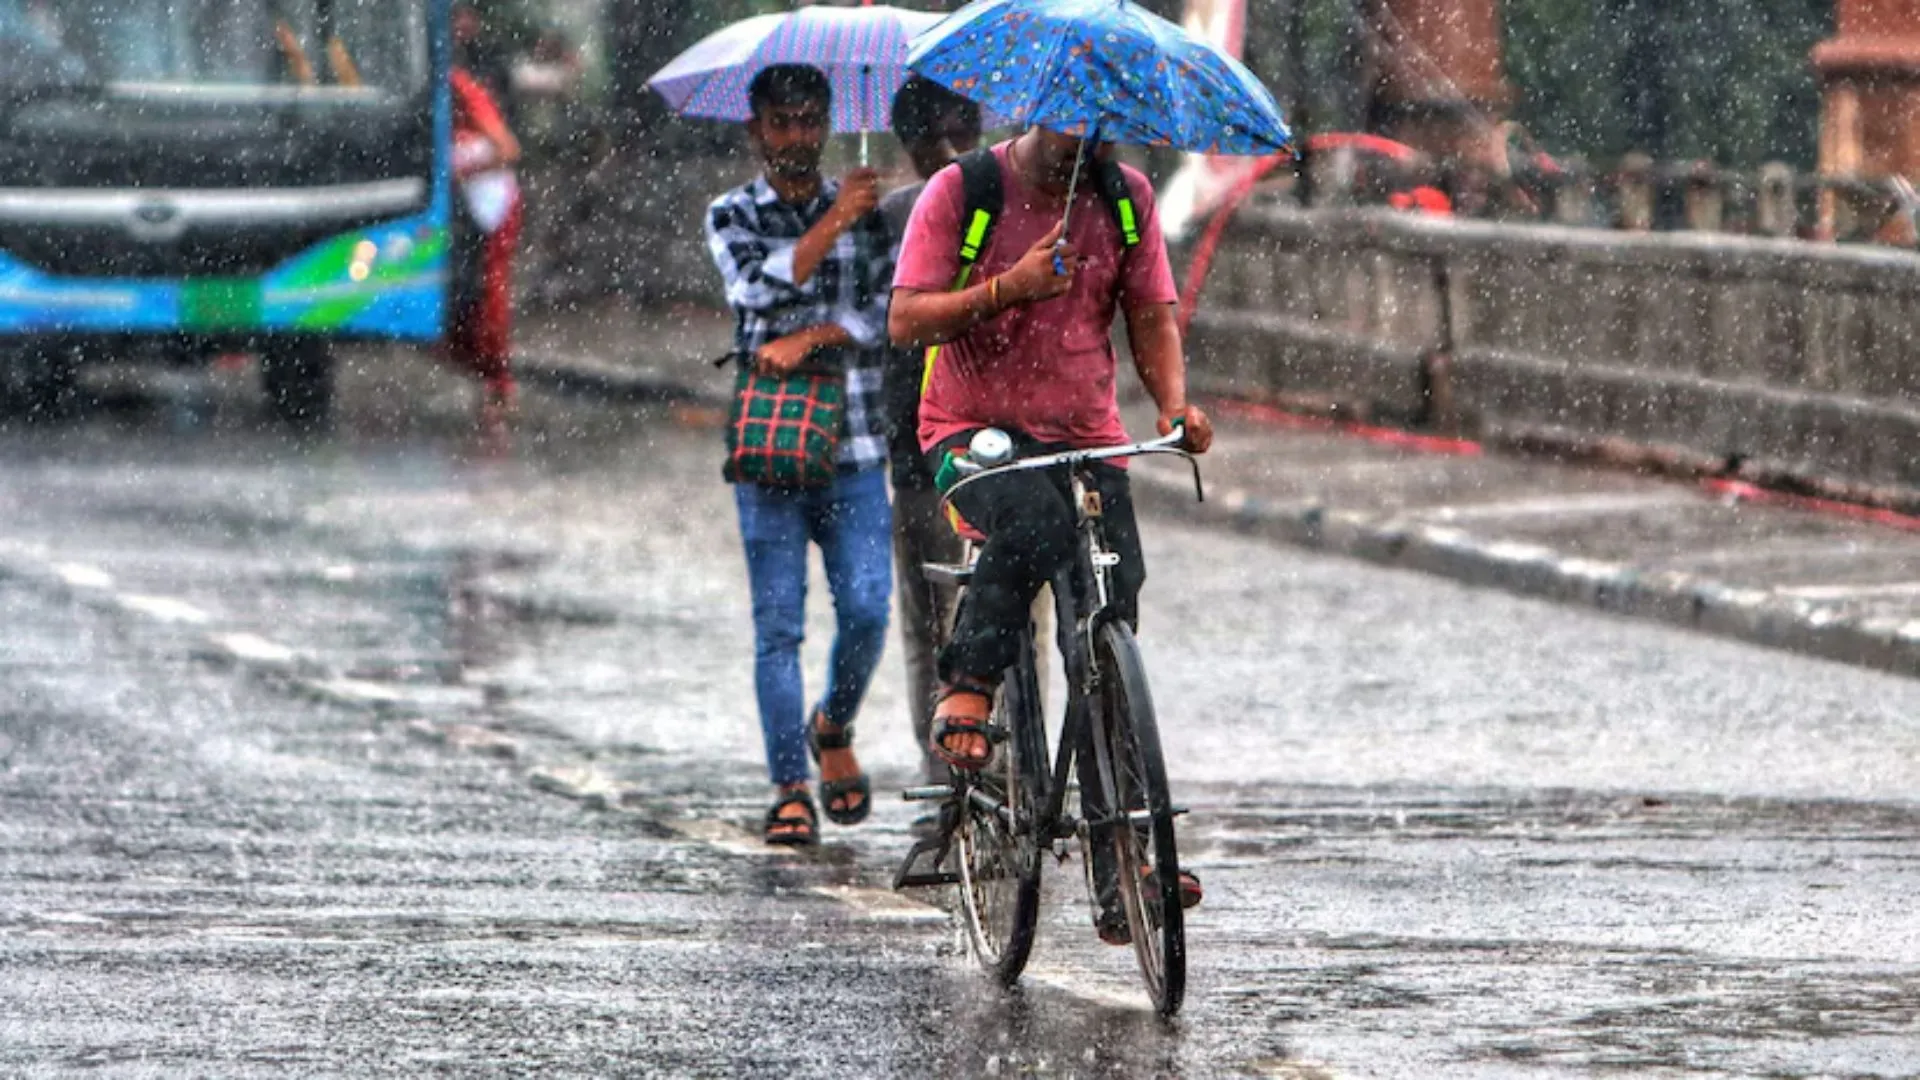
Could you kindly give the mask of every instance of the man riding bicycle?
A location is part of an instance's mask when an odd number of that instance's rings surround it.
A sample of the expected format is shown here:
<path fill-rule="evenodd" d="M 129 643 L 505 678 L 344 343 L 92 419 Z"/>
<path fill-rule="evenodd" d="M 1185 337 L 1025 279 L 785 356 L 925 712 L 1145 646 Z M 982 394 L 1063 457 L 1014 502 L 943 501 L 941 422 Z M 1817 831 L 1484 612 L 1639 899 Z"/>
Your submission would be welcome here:
<path fill-rule="evenodd" d="M 1124 315 L 1136 371 L 1158 408 L 1162 435 L 1183 424 L 1188 449 L 1204 453 L 1213 438 L 1207 415 L 1187 401 L 1184 357 L 1175 315 L 1177 293 L 1149 182 L 1139 171 L 1112 163 L 1110 145 L 1087 147 L 1080 139 L 1036 126 L 990 150 L 1000 187 L 999 205 L 987 209 L 991 231 L 981 243 L 982 218 L 959 163 L 934 175 L 912 212 L 900 251 L 888 321 L 890 337 L 900 346 L 929 347 L 918 440 L 944 490 L 975 432 L 990 427 L 1006 430 L 1022 454 L 1126 443 L 1116 395 L 1117 360 L 1109 334 L 1117 308 Z M 956 769 L 977 770 L 989 763 L 988 718 L 1000 674 L 1013 663 L 1035 594 L 1074 557 L 1075 519 L 1065 478 L 1057 474 L 1026 471 L 968 485 L 953 500 L 956 512 L 985 537 L 949 641 L 939 656 L 940 682 L 929 748 Z M 1115 611 L 1130 624 L 1137 620 L 1137 595 L 1145 576 L 1126 471 L 1116 463 L 1094 466 L 1106 538 L 1117 555 Z M 1111 888 L 1102 888 L 1101 937 L 1116 944 L 1126 942 L 1126 921 L 1110 909 Z M 1199 882 L 1182 873 L 1182 905 L 1199 902 Z M 1070 216 L 1066 202 L 1077 164 L 1082 171 Z"/>

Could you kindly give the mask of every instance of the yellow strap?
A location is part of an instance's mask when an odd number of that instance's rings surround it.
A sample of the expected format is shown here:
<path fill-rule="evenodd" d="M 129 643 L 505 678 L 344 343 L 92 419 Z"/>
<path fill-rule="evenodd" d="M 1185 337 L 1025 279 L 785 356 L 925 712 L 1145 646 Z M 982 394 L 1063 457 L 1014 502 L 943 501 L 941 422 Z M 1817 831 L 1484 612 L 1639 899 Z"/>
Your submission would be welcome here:
<path fill-rule="evenodd" d="M 1140 240 L 1133 204 L 1131 198 L 1124 198 L 1117 201 L 1117 206 L 1124 243 L 1127 247 L 1137 246 Z"/>
<path fill-rule="evenodd" d="M 934 368 L 941 346 L 936 344 L 928 347 L 925 354 L 922 379 L 920 387 L 920 393 L 923 398 L 930 384 Z M 950 291 L 958 292 L 965 288 L 974 264 L 970 261 L 962 266 Z"/>
<path fill-rule="evenodd" d="M 981 246 L 992 220 L 992 214 L 983 209 L 976 209 L 973 214 L 964 233 L 960 250 L 960 254 L 965 263 L 970 264 L 978 259 Z"/>

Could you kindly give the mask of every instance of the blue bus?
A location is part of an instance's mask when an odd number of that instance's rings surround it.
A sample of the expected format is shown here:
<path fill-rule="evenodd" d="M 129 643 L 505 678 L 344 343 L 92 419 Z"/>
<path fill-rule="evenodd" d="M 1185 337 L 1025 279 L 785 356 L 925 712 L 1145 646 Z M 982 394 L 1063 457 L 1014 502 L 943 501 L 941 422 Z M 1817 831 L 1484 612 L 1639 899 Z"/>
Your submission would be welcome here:
<path fill-rule="evenodd" d="M 0 0 L 0 409 L 37 410 L 71 397 L 80 365 L 96 357 L 192 364 L 228 351 L 258 354 L 264 390 L 275 414 L 293 423 L 325 421 L 333 398 L 333 345 L 345 341 L 433 341 L 446 318 L 451 193 L 449 0 Z"/>

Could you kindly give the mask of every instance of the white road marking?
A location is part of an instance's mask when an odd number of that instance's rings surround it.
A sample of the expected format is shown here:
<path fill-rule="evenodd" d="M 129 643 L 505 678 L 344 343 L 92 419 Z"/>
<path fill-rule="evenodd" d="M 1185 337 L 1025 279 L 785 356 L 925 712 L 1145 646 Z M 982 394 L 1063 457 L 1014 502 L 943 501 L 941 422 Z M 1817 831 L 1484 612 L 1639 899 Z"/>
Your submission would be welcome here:
<path fill-rule="evenodd" d="M 1023 973 L 1024 980 L 1040 983 L 1077 998 L 1103 1007 L 1152 1013 L 1155 1008 L 1144 990 L 1124 993 L 1090 985 L 1084 973 L 1050 966 L 1030 964 Z"/>
<path fill-rule="evenodd" d="M 484 706 L 484 691 L 477 687 L 426 685 L 341 677 L 309 680 L 306 685 L 309 690 L 339 703 L 361 706 L 409 706 L 426 709 L 469 710 Z"/>
<path fill-rule="evenodd" d="M 1789 586 L 1777 588 L 1774 592 L 1783 596 L 1811 600 L 1844 600 L 1883 597 L 1920 596 L 1920 581 L 1871 584 Z"/>
<path fill-rule="evenodd" d="M 850 907 L 864 918 L 875 921 L 923 924 L 947 924 L 951 919 L 944 910 L 891 890 L 855 885 L 811 886 L 807 891 Z"/>
<path fill-rule="evenodd" d="M 1624 492 L 1553 496 L 1474 504 L 1440 506 L 1407 511 L 1407 517 L 1456 521 L 1466 521 L 1479 519 L 1548 516 L 1584 516 L 1625 513 L 1636 511 L 1702 505 L 1701 497 L 1686 491 L 1663 491 L 1659 492 Z"/>
<path fill-rule="evenodd" d="M 610 777 L 591 766 L 543 766 L 529 770 L 528 779 L 538 789 L 598 806 L 617 807 L 620 803 L 621 791 Z"/>
<path fill-rule="evenodd" d="M 1302 1061 L 1285 1061 L 1267 1060 L 1249 1063 L 1256 1075 L 1274 1080 L 1339 1080 L 1339 1074 L 1331 1067 L 1318 1063 Z"/>
<path fill-rule="evenodd" d="M 688 839 L 702 843 L 731 854 L 755 858 L 790 857 L 793 853 L 790 849 L 767 844 L 758 836 L 730 823 L 712 819 L 688 818 L 670 820 L 664 823 L 674 832 Z"/>
<path fill-rule="evenodd" d="M 236 660 L 275 665 L 289 665 L 296 659 L 297 654 L 291 649 L 251 633 L 239 632 L 210 635 L 210 641 Z"/>
<path fill-rule="evenodd" d="M 71 563 L 57 563 L 52 568 L 55 574 L 70 587 L 103 590 L 111 588 L 113 584 L 113 578 L 102 569 L 85 564 Z"/>
<path fill-rule="evenodd" d="M 201 625 L 212 621 L 209 614 L 184 601 L 168 597 L 133 594 L 122 594 L 116 598 L 123 608 L 165 622 Z"/>

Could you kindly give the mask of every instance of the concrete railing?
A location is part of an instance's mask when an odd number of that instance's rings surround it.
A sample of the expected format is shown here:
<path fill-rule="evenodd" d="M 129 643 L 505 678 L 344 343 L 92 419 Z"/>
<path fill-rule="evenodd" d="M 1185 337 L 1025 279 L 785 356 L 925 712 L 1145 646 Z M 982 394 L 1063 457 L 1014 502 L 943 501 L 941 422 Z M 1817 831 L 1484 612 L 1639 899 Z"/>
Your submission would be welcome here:
<path fill-rule="evenodd" d="M 1920 259 L 1902 252 L 1695 233 L 1629 234 L 1544 226 L 1467 222 L 1369 210 L 1313 211 L 1269 206 L 1243 211 L 1228 229 L 1204 289 L 1191 333 L 1195 384 L 1205 391 L 1281 399 L 1501 439 L 1571 446 L 1621 440 L 1661 449 L 1713 470 L 1763 474 L 1914 505 L 1920 496 Z"/>

